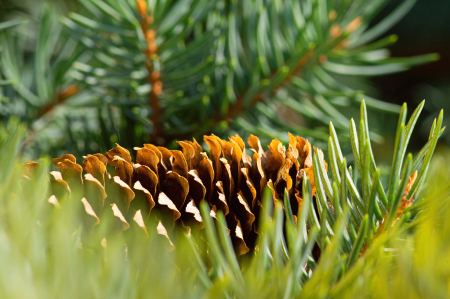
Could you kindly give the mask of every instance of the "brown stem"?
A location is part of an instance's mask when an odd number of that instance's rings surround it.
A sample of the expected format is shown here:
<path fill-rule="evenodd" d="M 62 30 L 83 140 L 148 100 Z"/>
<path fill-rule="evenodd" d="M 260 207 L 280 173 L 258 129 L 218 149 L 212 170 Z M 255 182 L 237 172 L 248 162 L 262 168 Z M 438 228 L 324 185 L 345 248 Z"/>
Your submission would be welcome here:
<path fill-rule="evenodd" d="M 229 107 L 227 114 L 223 116 L 219 113 L 215 114 L 212 120 L 211 126 L 206 130 L 200 130 L 197 128 L 194 133 L 198 136 L 207 135 L 212 133 L 212 129 L 222 121 L 225 120 L 232 119 L 255 106 L 259 102 L 265 100 L 263 92 L 260 92 L 254 95 L 250 101 L 249 105 L 244 107 L 243 100 L 248 90 L 237 97 L 236 103 Z M 280 87 L 284 84 L 290 81 L 293 75 L 299 75 L 303 67 L 314 58 L 315 53 L 312 49 L 302 57 L 298 61 L 296 65 L 288 74 L 284 80 L 272 88 L 271 93 L 273 93 Z M 180 135 L 172 136 L 169 138 L 175 138 L 179 140 L 188 139 L 192 138 L 192 132 L 191 132 Z M 320 55 L 318 58 L 320 64 L 326 61 L 326 56 Z M 275 72 L 270 75 L 271 80 L 275 77 Z"/>
<path fill-rule="evenodd" d="M 163 83 L 160 79 L 160 72 L 154 69 L 153 60 L 158 58 L 157 47 L 155 40 L 156 30 L 147 28 L 153 23 L 153 16 L 148 16 L 147 4 L 145 0 L 137 0 L 137 5 L 138 11 L 141 16 L 141 28 L 146 39 L 147 43 L 147 48 L 144 52 L 147 58 L 146 65 L 148 72 L 148 81 L 152 87 L 152 89 L 148 96 L 149 100 L 149 104 L 152 110 L 152 113 L 150 119 L 154 127 L 154 131 L 152 135 L 152 138 L 156 143 L 161 145 L 165 143 L 163 132 L 162 121 L 161 123 L 162 110 L 159 97 L 162 92 Z"/>
<path fill-rule="evenodd" d="M 56 101 L 54 101 L 39 109 L 37 113 L 37 118 L 39 118 L 53 110 L 54 108 L 60 104 L 64 103 L 65 100 L 78 93 L 80 88 L 76 85 L 69 85 L 62 90 L 58 93 Z"/>
<path fill-rule="evenodd" d="M 231 119 L 255 106 L 258 103 L 264 100 L 264 96 L 262 91 L 254 95 L 250 101 L 249 105 L 245 106 L 243 104 L 243 100 L 248 90 L 238 97 L 235 104 L 230 107 L 226 115 L 222 116 L 220 113 L 216 113 L 214 120 L 214 126 L 220 122 L 227 119 Z M 294 69 L 290 70 L 286 78 L 273 87 L 271 91 L 272 94 L 276 92 L 284 83 L 289 82 L 293 75 L 300 73 L 302 68 L 314 57 L 314 52 L 315 51 L 311 50 L 299 60 Z M 276 74 L 272 72 L 270 79 L 272 80 Z"/>

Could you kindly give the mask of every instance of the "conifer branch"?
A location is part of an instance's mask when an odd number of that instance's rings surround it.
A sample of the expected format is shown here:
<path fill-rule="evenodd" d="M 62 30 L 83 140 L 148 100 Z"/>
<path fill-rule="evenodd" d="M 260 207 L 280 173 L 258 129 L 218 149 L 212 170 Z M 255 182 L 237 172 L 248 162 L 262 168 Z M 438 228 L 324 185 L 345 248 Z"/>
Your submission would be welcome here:
<path fill-rule="evenodd" d="M 249 133 L 266 126 L 273 126 L 273 130 L 263 130 L 267 137 L 280 138 L 277 129 L 295 131 L 314 138 L 325 138 L 323 134 L 316 135 L 308 128 L 310 120 L 325 123 L 332 121 L 336 124 L 337 135 L 348 131 L 347 120 L 335 107 L 336 100 L 347 98 L 348 105 L 361 100 L 362 92 L 343 84 L 339 75 L 364 76 L 380 75 L 404 70 L 414 65 L 436 60 L 437 55 L 426 55 L 409 59 L 393 59 L 375 53 L 396 41 L 392 36 L 370 44 L 400 17 L 396 14 L 388 19 L 388 26 L 384 25 L 375 31 L 366 30 L 374 15 L 372 6 L 361 3 L 361 9 L 343 15 L 345 8 L 333 3 L 322 8 L 306 2 L 303 8 L 287 1 L 281 6 L 275 2 L 252 6 L 250 0 L 234 2 L 226 9 L 219 2 L 203 0 L 178 0 L 173 2 L 139 0 L 131 1 L 99 0 L 79 1 L 90 14 L 85 16 L 72 12 L 62 21 L 71 37 L 63 48 L 54 46 L 53 31 L 58 31 L 54 18 L 46 14 L 42 18 L 42 30 L 36 43 L 37 70 L 33 64 L 28 64 L 25 73 L 17 63 L 12 37 L 7 34 L 1 40 L 2 75 L 9 81 L 22 83 L 6 86 L 7 90 L 14 90 L 15 97 L 32 105 L 35 109 L 29 122 L 46 115 L 56 107 L 72 106 L 85 109 L 79 114 L 71 108 L 66 114 L 84 124 L 76 132 L 101 132 L 102 137 L 98 136 L 80 147 L 107 148 L 117 140 L 128 147 L 138 141 L 162 145 L 183 137 L 198 136 L 207 133 L 224 134 L 217 125 L 232 120 L 234 129 L 241 133 Z M 303 116 L 306 125 L 285 124 L 270 106 L 277 101 Z M 73 80 L 82 92 L 69 101 L 59 99 L 57 92 L 63 87 L 70 86 Z M 397 113 L 400 107 L 366 97 L 368 108 Z M 20 79 L 27 72 L 47 74 L 49 58 L 53 76 L 37 76 L 38 81 L 29 83 Z M 97 117 L 97 129 L 87 124 L 85 107 Z M 9 111 L 18 111 L 20 103 L 13 99 L 7 105 Z M 57 51 L 49 56 L 41 49 L 48 47 Z M 247 13 L 243 13 L 245 7 L 252 7 Z M 56 142 L 53 135 L 49 133 L 48 138 Z M 46 148 L 49 141 L 40 141 Z M 57 143 L 65 143 L 62 137 Z"/>
<path fill-rule="evenodd" d="M 225 119 L 231 119 L 250 109 L 260 102 L 264 100 L 263 91 L 256 94 L 251 100 L 249 105 L 245 107 L 243 105 L 243 100 L 248 90 L 238 97 L 236 102 L 228 111 L 227 115 L 221 118 L 219 113 L 215 118 L 215 124 L 216 124 Z M 274 86 L 270 92 L 273 94 L 282 86 L 289 83 L 294 75 L 301 76 L 302 69 L 304 68 L 307 63 L 314 59 L 316 52 L 313 48 L 299 59 L 296 65 L 288 74 L 284 79 Z M 357 17 L 344 29 L 347 35 L 357 29 L 362 24 L 362 17 Z M 337 40 L 341 35 L 342 31 L 337 24 L 330 29 L 330 35 L 333 40 Z M 346 48 L 348 42 L 346 38 L 337 44 L 334 49 Z M 325 54 L 321 54 L 317 59 L 318 65 L 321 65 L 327 61 L 327 57 Z M 273 80 L 277 73 L 275 70 L 270 76 L 270 80 Z"/>
<path fill-rule="evenodd" d="M 54 110 L 53 109 L 59 105 L 64 103 L 65 101 L 66 100 L 79 92 L 79 88 L 78 85 L 73 84 L 68 86 L 64 88 L 58 93 L 56 101 L 53 101 L 45 106 L 39 109 L 37 113 L 37 117 L 41 117 L 50 112 Z"/>
<path fill-rule="evenodd" d="M 153 124 L 154 132 L 153 130 L 152 139 L 158 144 L 164 144 L 163 129 L 161 121 L 162 110 L 159 97 L 162 92 L 162 82 L 160 79 L 160 71 L 156 70 L 154 66 L 154 62 L 158 57 L 157 51 L 158 49 L 155 41 L 156 31 L 153 29 L 149 29 L 149 25 L 153 24 L 154 18 L 148 15 L 147 2 L 144 0 L 137 0 L 137 5 L 138 11 L 141 17 L 141 28 L 147 42 L 147 48 L 144 52 L 146 56 L 146 66 L 148 73 L 148 82 L 152 88 L 148 95 L 149 99 L 149 105 L 152 110 L 152 114 L 150 115 L 150 119 Z"/>
<path fill-rule="evenodd" d="M 214 120 L 214 126 L 224 120 L 231 119 L 249 110 L 259 103 L 265 100 L 264 94 L 263 90 L 254 95 L 251 99 L 249 105 L 245 106 L 243 102 L 245 96 L 249 91 L 248 89 L 243 93 L 237 97 L 236 103 L 229 108 L 227 114 L 224 116 L 220 115 L 220 113 L 216 113 Z M 302 70 L 304 66 L 314 58 L 315 50 L 310 50 L 307 54 L 301 57 L 298 61 L 295 67 L 288 74 L 285 79 L 274 85 L 272 89 L 270 90 L 271 94 L 275 94 L 278 89 L 282 86 L 289 83 L 291 79 L 294 75 L 300 76 Z M 273 72 L 271 75 L 269 80 L 273 80 L 277 72 Z M 320 65 L 322 62 L 319 58 Z"/>

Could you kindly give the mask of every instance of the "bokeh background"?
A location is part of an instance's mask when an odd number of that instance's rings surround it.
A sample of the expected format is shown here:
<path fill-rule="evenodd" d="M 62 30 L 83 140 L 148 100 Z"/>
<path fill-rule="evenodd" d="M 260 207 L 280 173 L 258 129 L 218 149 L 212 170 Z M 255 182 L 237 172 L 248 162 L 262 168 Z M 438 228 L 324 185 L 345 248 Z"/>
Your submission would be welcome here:
<path fill-rule="evenodd" d="M 450 0 L 418 0 L 416 4 L 403 19 L 382 36 L 394 34 L 398 35 L 398 42 L 389 48 L 393 57 L 401 57 L 432 53 L 439 53 L 440 57 L 439 61 L 412 68 L 407 71 L 389 75 L 360 80 L 355 77 L 355 82 L 361 86 L 369 96 L 388 102 L 397 104 L 408 103 L 410 113 L 424 98 L 426 103 L 423 113 L 417 124 L 416 129 L 410 144 L 410 151 L 417 152 L 427 140 L 431 124 L 441 108 L 450 112 L 450 23 L 448 18 L 450 14 Z M 80 6 L 75 0 L 52 0 L 48 1 L 26 0 L 0 0 L 0 21 L 8 20 L 14 17 L 25 16 L 36 19 L 44 3 L 51 2 L 64 14 L 70 11 L 83 11 Z M 397 115 L 369 111 L 370 127 L 384 138 L 383 143 L 374 144 L 374 150 L 379 159 L 389 162 L 394 144 L 394 129 L 397 123 Z M 371 23 L 375 24 L 381 20 L 403 1 L 397 0 L 392 0 Z M 450 135 L 447 131 L 442 137 L 440 143 L 441 148 L 450 144 Z M 450 124 L 449 118 L 444 118 L 444 125 Z M 289 118 L 289 113 L 284 116 Z"/>
<path fill-rule="evenodd" d="M 397 34 L 399 39 L 390 49 L 393 56 L 410 56 L 428 53 L 439 53 L 440 57 L 439 61 L 415 67 L 405 72 L 379 77 L 371 78 L 376 94 L 383 100 L 398 104 L 407 103 L 414 107 L 425 98 L 426 104 L 417 128 L 421 132 L 417 139 L 413 140 L 411 144 L 416 149 L 426 140 L 429 128 L 433 120 L 438 115 L 440 108 L 449 111 L 450 105 L 450 24 L 449 20 L 450 10 L 450 1 L 444 0 L 419 0 L 405 17 L 384 35 Z M 392 1 L 373 22 L 381 19 L 402 1 Z M 441 138 L 450 145 L 450 135 L 446 132 Z M 444 125 L 449 125 L 449 120 L 447 116 L 444 120 Z"/>

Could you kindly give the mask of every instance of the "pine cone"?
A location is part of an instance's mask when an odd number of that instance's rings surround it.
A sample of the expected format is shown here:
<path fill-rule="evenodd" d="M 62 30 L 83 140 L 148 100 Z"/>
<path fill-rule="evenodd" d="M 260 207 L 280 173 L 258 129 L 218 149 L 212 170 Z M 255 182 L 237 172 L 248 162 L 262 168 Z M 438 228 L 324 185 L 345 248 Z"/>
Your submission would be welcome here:
<path fill-rule="evenodd" d="M 213 135 L 203 137 L 209 148 L 209 157 L 196 141 L 179 141 L 182 151 L 146 144 L 141 148 L 136 148 L 136 160 L 134 164 L 128 150 L 119 145 L 105 154 L 88 155 L 80 166 L 73 155 L 69 154 L 53 159 L 53 164 L 62 171 L 51 171 L 51 203 L 56 204 L 64 198 L 70 198 L 82 202 L 85 222 L 91 231 L 103 218 L 110 216 L 118 230 L 127 230 L 132 225 L 140 227 L 147 234 L 147 221 L 156 221 L 157 232 L 168 239 L 167 230 L 172 228 L 177 224 L 190 230 L 191 227 L 203 228 L 203 220 L 198 208 L 202 201 L 209 202 L 212 218 L 220 210 L 224 214 L 237 255 L 245 254 L 254 247 L 257 234 L 262 195 L 266 187 L 271 188 L 274 204 L 283 199 L 285 189 L 288 192 L 292 211 L 298 212 L 302 205 L 302 178 L 306 174 L 311 182 L 312 194 L 315 195 L 311 145 L 306 139 L 289 134 L 289 144 L 287 150 L 278 139 L 272 141 L 265 152 L 256 136 L 251 135 L 247 142 L 253 154 L 252 158 L 246 154 L 245 144 L 238 135 L 230 137 L 228 142 Z M 36 162 L 26 162 L 25 167 L 27 176 L 36 169 Z M 323 157 L 322 151 L 314 148 L 317 153 Z M 169 221 L 164 221 L 161 215 L 165 215 Z"/>

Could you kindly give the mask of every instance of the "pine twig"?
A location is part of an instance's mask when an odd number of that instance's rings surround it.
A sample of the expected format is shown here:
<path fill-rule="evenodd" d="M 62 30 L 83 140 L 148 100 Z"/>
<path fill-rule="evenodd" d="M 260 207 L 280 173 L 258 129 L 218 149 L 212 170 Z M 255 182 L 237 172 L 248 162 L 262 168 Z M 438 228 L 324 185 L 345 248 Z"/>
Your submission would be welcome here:
<path fill-rule="evenodd" d="M 256 94 L 251 100 L 249 105 L 244 107 L 243 101 L 248 90 L 244 92 L 244 93 L 237 97 L 236 103 L 229 108 L 227 113 L 224 117 L 220 113 L 216 113 L 214 120 L 214 126 L 222 121 L 227 119 L 231 119 L 248 110 L 255 106 L 258 103 L 265 99 L 262 91 Z M 302 69 L 314 56 L 315 51 L 311 50 L 308 53 L 298 60 L 296 67 L 291 70 L 284 80 L 274 86 L 271 92 L 273 94 L 284 84 L 290 81 L 293 75 L 298 75 L 301 73 Z M 272 73 L 270 77 L 272 81 L 276 73 Z"/>
<path fill-rule="evenodd" d="M 80 90 L 78 86 L 76 85 L 70 85 L 62 89 L 59 93 L 58 93 L 56 101 L 54 101 L 41 108 L 37 113 L 37 118 L 39 118 L 43 116 L 51 111 L 57 106 L 64 103 L 66 99 L 67 99 L 78 93 Z"/>
<path fill-rule="evenodd" d="M 217 113 L 214 119 L 215 119 L 214 125 L 225 119 L 231 119 L 255 106 L 259 102 L 264 101 L 263 92 L 257 93 L 252 99 L 247 107 L 243 107 L 243 99 L 245 98 L 245 94 L 249 91 L 247 91 L 240 95 L 237 99 L 236 103 L 230 107 L 226 116 L 221 116 L 220 113 Z M 295 67 L 289 73 L 284 80 L 283 80 L 278 84 L 274 86 L 271 92 L 273 94 L 284 84 L 291 81 L 289 80 L 295 75 L 300 75 L 302 70 L 305 65 L 313 59 L 315 55 L 315 51 L 312 49 L 299 59 Z M 345 32 L 349 33 L 352 32 L 358 28 L 362 22 L 362 17 L 357 17 L 345 28 Z M 338 25 L 335 25 L 330 31 L 331 37 L 334 39 L 338 38 L 342 32 Z M 322 64 L 327 61 L 327 56 L 323 54 L 318 57 L 318 64 Z M 336 46 L 336 49 L 346 47 L 347 40 L 346 39 Z M 270 79 L 273 80 L 275 73 L 271 73 Z"/>
<path fill-rule="evenodd" d="M 147 58 L 146 65 L 148 72 L 148 81 L 152 88 L 152 89 L 148 96 L 149 98 L 149 104 L 152 109 L 152 113 L 150 119 L 154 127 L 154 131 L 151 138 L 158 144 L 162 145 L 165 142 L 163 134 L 163 128 L 161 120 L 162 110 L 159 97 L 162 92 L 163 83 L 160 79 L 160 72 L 154 69 L 153 60 L 158 57 L 157 51 L 158 49 L 155 41 L 156 31 L 148 28 L 154 22 L 153 16 L 149 16 L 148 13 L 147 4 L 145 0 L 137 0 L 137 5 L 138 11 L 141 17 L 141 27 L 147 43 L 147 48 L 144 52 Z"/>

